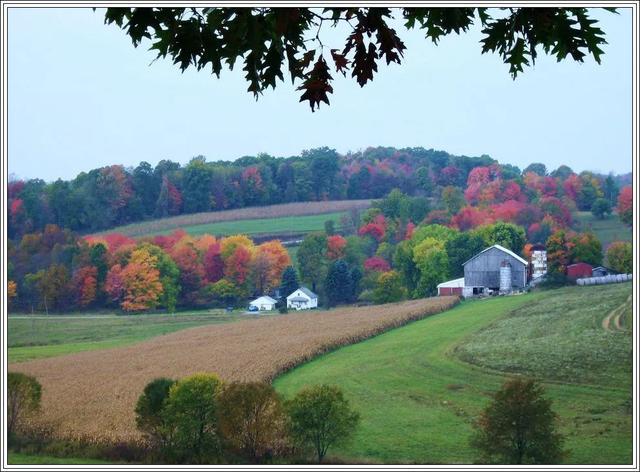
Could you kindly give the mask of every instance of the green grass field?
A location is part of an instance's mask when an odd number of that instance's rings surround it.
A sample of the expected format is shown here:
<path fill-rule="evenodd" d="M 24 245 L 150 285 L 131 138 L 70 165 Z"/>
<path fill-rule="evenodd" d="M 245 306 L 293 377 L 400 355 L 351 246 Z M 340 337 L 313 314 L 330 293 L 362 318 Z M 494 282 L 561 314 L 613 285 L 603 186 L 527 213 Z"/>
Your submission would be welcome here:
<path fill-rule="evenodd" d="M 589 212 L 576 212 L 573 214 L 574 220 L 574 227 L 580 231 L 585 231 L 590 230 L 596 235 L 601 242 L 603 247 L 604 252 L 610 243 L 616 241 L 632 241 L 632 229 L 621 222 L 617 214 L 613 214 L 602 220 L 596 218 Z"/>
<path fill-rule="evenodd" d="M 558 381 L 594 384 L 631 389 L 632 353 L 630 329 L 606 331 L 602 328 L 602 321 L 610 312 L 623 304 L 631 294 L 631 282 L 594 288 L 574 286 L 562 290 L 562 296 L 556 296 L 530 303 L 473 335 L 457 348 L 456 353 L 463 360 L 487 368 L 507 372 L 516 372 L 535 377 Z M 628 309 L 630 315 L 632 309 L 629 304 Z"/>
<path fill-rule="evenodd" d="M 8 462 L 11 465 L 68 465 L 99 465 L 124 464 L 121 462 L 111 462 L 85 458 L 64 457 L 64 458 L 50 456 L 25 454 L 17 452 L 9 451 Z"/>
<path fill-rule="evenodd" d="M 252 219 L 222 222 L 188 226 L 182 227 L 189 235 L 198 236 L 204 234 L 213 234 L 217 236 L 224 236 L 236 234 L 258 235 L 263 234 L 284 234 L 288 233 L 295 234 L 324 230 L 324 223 L 328 220 L 334 220 L 337 229 L 340 227 L 340 219 L 344 212 L 335 212 L 326 214 L 302 216 L 296 216 L 261 219 Z M 170 234 L 173 230 L 167 230 L 149 233 L 146 235 L 165 234 Z"/>
<path fill-rule="evenodd" d="M 49 357 L 83 351 L 116 347 L 141 341 L 153 337 L 188 328 L 204 325 L 256 318 L 241 311 L 226 313 L 222 310 L 204 310 L 200 311 L 180 312 L 174 315 L 157 314 L 139 315 L 74 315 L 60 316 L 54 315 L 44 316 L 40 315 L 8 316 L 8 354 L 10 362 L 18 362 L 38 358 Z"/>
<path fill-rule="evenodd" d="M 499 322 L 515 310 L 519 312 L 534 304 L 538 313 L 546 309 L 561 311 L 556 315 L 567 317 L 567 336 L 582 347 L 591 345 L 591 336 L 585 336 L 584 317 L 577 317 L 574 327 L 570 317 L 576 310 L 567 310 L 563 300 L 579 301 L 586 306 L 603 304 L 603 312 L 610 306 L 610 297 L 603 297 L 603 291 L 624 292 L 619 286 L 583 288 L 582 297 L 575 296 L 577 287 L 510 297 L 464 302 L 454 309 L 405 326 L 360 343 L 342 348 L 301 366 L 278 378 L 273 385 L 288 398 L 305 385 L 327 383 L 339 385 L 363 418 L 353 440 L 329 452 L 342 460 L 393 463 L 447 464 L 473 463 L 478 455 L 469 445 L 474 419 L 505 380 L 505 376 L 462 361 L 455 354 L 456 348 L 472 341 L 479 331 L 502 326 Z M 630 412 L 631 392 L 628 387 L 617 385 L 603 386 L 567 384 L 548 382 L 544 384 L 561 421 L 561 431 L 566 437 L 566 447 L 570 452 L 566 463 L 589 464 L 630 463 L 632 459 L 632 417 Z M 538 358 L 541 373 L 545 362 L 557 362 L 566 352 L 547 345 L 546 356 Z M 558 327 L 555 323 L 540 332 L 529 330 L 524 336 L 530 346 L 535 344 L 534 339 Z M 630 336 L 617 339 L 629 348 L 632 340 Z M 581 358 L 566 359 L 575 366 L 580 366 Z M 623 303 L 631 288 L 627 284 L 626 293 L 619 293 Z M 595 351 L 609 345 L 605 343 L 592 346 Z M 504 330 L 497 330 L 496 336 L 505 335 Z M 525 349 L 517 359 L 528 355 Z M 515 323 L 511 330 L 521 329 Z M 501 346 L 502 339 L 497 338 L 496 343 Z M 520 349 L 512 345 L 514 353 Z"/>

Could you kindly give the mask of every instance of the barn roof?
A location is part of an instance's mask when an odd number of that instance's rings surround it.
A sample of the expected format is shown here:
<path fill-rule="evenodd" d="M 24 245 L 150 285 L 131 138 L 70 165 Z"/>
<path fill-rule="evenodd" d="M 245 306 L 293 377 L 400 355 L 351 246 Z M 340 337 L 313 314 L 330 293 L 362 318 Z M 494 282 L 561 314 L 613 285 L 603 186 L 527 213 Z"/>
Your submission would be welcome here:
<path fill-rule="evenodd" d="M 464 277 L 456 279 L 455 279 L 448 281 L 443 282 L 437 285 L 437 288 L 450 288 L 464 287 Z"/>
<path fill-rule="evenodd" d="M 482 254 L 488 251 L 493 248 L 495 248 L 513 257 L 517 260 L 525 265 L 529 265 L 527 261 L 510 250 L 498 244 L 492 246 L 485 249 L 468 260 L 462 264 L 463 266 L 478 257 Z"/>

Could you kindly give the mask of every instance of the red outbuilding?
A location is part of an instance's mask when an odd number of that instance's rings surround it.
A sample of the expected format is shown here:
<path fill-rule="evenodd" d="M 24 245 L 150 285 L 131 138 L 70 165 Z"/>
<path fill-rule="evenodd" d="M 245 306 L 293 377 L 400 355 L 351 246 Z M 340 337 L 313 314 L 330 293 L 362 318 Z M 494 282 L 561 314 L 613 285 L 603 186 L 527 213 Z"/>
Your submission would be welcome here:
<path fill-rule="evenodd" d="M 437 285 L 438 293 L 439 296 L 458 295 L 462 296 L 462 292 L 464 285 L 464 277 L 462 278 L 456 279 L 442 283 Z"/>
<path fill-rule="evenodd" d="M 567 267 L 567 277 L 572 279 L 585 278 L 593 277 L 592 276 L 593 267 L 589 264 L 582 262 L 572 264 Z"/>

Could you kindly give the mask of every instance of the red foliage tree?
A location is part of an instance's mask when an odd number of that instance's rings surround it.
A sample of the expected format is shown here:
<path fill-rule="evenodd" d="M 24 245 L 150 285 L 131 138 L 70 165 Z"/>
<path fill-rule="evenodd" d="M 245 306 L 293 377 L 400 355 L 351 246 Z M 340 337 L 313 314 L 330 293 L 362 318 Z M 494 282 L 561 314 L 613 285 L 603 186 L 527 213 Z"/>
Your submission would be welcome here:
<path fill-rule="evenodd" d="M 384 272 L 391 270 L 389 263 L 381 257 L 377 256 L 373 256 L 365 260 L 364 265 L 365 270 L 369 271 Z"/>
<path fill-rule="evenodd" d="M 407 224 L 404 237 L 405 240 L 411 239 L 415 231 L 416 226 L 413 222 L 409 221 Z"/>
<path fill-rule="evenodd" d="M 97 271 L 96 267 L 90 266 L 85 266 L 78 269 L 74 274 L 72 284 L 76 289 L 76 302 L 79 307 L 86 307 L 95 301 L 97 289 Z"/>
<path fill-rule="evenodd" d="M 571 213 L 561 200 L 555 197 L 541 197 L 539 204 L 540 208 L 544 216 L 550 216 L 556 223 L 559 227 L 569 227 L 572 222 L 572 218 Z"/>
<path fill-rule="evenodd" d="M 375 240 L 379 242 L 383 240 L 386 232 L 386 223 L 384 215 L 377 215 L 372 222 L 365 225 L 360 228 L 358 232 L 360 236 L 368 235 L 372 236 Z"/>
<path fill-rule="evenodd" d="M 223 278 L 224 274 L 224 263 L 221 254 L 221 246 L 220 242 L 216 242 L 208 248 L 204 256 L 203 261 L 204 268 L 207 281 L 214 283 Z"/>
<path fill-rule="evenodd" d="M 180 270 L 180 279 L 181 293 L 184 299 L 188 302 L 193 302 L 199 290 L 202 286 L 204 281 L 205 275 L 204 267 L 200 260 L 200 256 L 196 249 L 190 244 L 181 244 L 174 247 L 170 255 Z"/>
<path fill-rule="evenodd" d="M 576 202 L 578 195 L 582 187 L 582 180 L 575 173 L 571 174 L 564 180 L 563 185 L 564 194 L 573 201 Z"/>
<path fill-rule="evenodd" d="M 432 210 L 424 219 L 423 223 L 428 225 L 431 224 L 436 224 L 447 225 L 451 221 L 451 217 L 446 210 Z"/>
<path fill-rule="evenodd" d="M 489 210 L 470 206 L 466 206 L 459 211 L 451 220 L 451 225 L 462 231 L 469 230 L 481 225 L 489 224 L 493 222 L 493 218 Z"/>
<path fill-rule="evenodd" d="M 110 301 L 114 303 L 119 303 L 122 298 L 124 294 L 124 285 L 122 277 L 122 268 L 120 264 L 114 264 L 109 270 L 106 277 L 104 289 L 108 296 Z"/>
<path fill-rule="evenodd" d="M 250 270 L 250 264 L 252 256 L 251 252 L 246 246 L 238 245 L 230 256 L 225 261 L 224 273 L 225 277 L 238 286 L 244 285 L 247 280 Z"/>

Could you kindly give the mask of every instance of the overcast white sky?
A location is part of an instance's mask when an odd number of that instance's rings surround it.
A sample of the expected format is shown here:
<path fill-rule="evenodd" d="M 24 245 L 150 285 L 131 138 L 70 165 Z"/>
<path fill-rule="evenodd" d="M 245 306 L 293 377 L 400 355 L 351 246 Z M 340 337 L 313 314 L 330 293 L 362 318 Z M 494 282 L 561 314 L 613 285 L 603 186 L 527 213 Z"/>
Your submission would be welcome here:
<path fill-rule="evenodd" d="M 327 145 L 343 153 L 373 146 L 422 146 L 470 156 L 487 154 L 500 161 L 524 167 L 532 162 L 544 162 L 550 170 L 564 163 L 576 170 L 623 173 L 632 171 L 632 66 L 631 62 L 632 20 L 630 10 L 623 10 L 617 15 L 598 10 L 597 14 L 608 41 L 601 66 L 590 58 L 583 64 L 542 57 L 513 82 L 498 55 L 481 55 L 478 28 L 467 34 L 443 38 L 438 46 L 424 40 L 421 31 L 398 31 L 408 48 L 402 65 L 383 66 L 373 82 L 361 89 L 352 79 L 336 78 L 331 103 L 312 114 L 307 104 L 298 102 L 300 94 L 288 80 L 256 102 L 246 89 L 241 66 L 217 79 L 206 71 L 181 73 L 169 60 L 159 60 L 150 65 L 155 56 L 145 45 L 135 49 L 126 35 L 115 26 L 103 25 L 103 11 L 86 9 L 43 9 L 15 8 L 9 9 L 9 171 L 22 178 L 68 179 L 85 170 L 116 163 L 132 167 L 144 160 L 154 165 L 163 158 L 185 163 L 194 155 L 230 160 L 263 152 L 278 156 L 297 155 L 304 149 Z M 325 46 L 342 49 L 343 44 L 325 42 Z"/>

